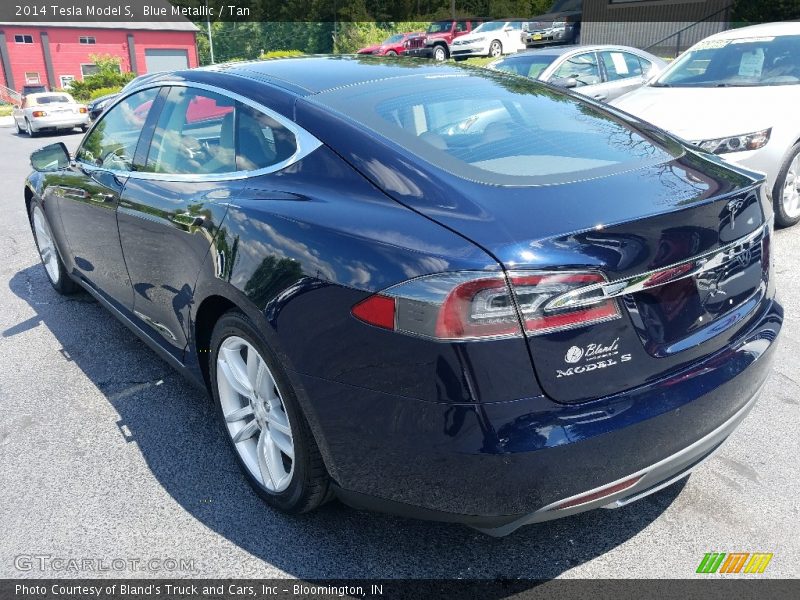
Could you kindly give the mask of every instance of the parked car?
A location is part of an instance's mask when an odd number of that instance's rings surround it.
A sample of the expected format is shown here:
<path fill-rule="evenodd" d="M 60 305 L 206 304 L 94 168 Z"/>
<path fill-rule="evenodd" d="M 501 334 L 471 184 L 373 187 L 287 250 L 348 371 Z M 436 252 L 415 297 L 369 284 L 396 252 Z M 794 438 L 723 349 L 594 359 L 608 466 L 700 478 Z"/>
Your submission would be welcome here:
<path fill-rule="evenodd" d="M 424 46 L 424 34 L 420 32 L 408 32 L 392 35 L 380 44 L 365 47 L 358 50 L 357 54 L 364 54 L 382 56 L 395 56 L 399 55 L 405 51 Z"/>
<path fill-rule="evenodd" d="M 225 436 L 247 480 L 269 504 L 287 512 L 306 512 L 335 495 L 351 505 L 468 524 L 498 536 L 522 526 L 603 506 L 622 506 L 684 477 L 718 448 L 750 410 L 771 369 L 782 321 L 770 260 L 771 226 L 761 176 L 722 162 L 644 123 L 539 82 L 453 65 L 420 65 L 346 57 L 306 57 L 176 72 L 134 89 L 99 117 L 71 160 L 63 143 L 36 151 L 23 194 L 47 277 L 57 292 L 88 291 L 179 371 L 212 394 Z M 199 97 L 217 106 L 217 119 L 189 120 L 189 107 Z M 486 111 L 496 111 L 486 127 L 436 133 Z"/>
<path fill-rule="evenodd" d="M 501 21 L 487 21 L 479 25 L 469 33 L 456 38 L 450 46 L 450 54 L 456 60 L 462 60 L 474 56 L 484 56 L 499 57 L 504 54 L 510 54 L 525 48 L 521 40 L 522 22 L 517 20 L 513 21 Z"/>
<path fill-rule="evenodd" d="M 615 103 L 619 108 L 657 125 L 724 159 L 766 174 L 769 191 L 774 202 L 776 223 L 781 226 L 790 226 L 800 221 L 800 120 L 797 115 L 800 104 L 800 22 L 783 22 L 745 27 L 713 35 L 690 48 L 658 77 L 645 86 L 618 99 Z"/>
<path fill-rule="evenodd" d="M 522 39 L 526 46 L 530 48 L 544 45 L 557 44 L 580 44 L 580 39 L 582 16 L 582 0 L 556 0 L 547 14 L 531 17 L 528 23 L 528 30 L 523 32 Z"/>
<path fill-rule="evenodd" d="M 403 55 L 413 57 L 432 58 L 438 61 L 444 61 L 450 57 L 451 45 L 456 38 L 468 34 L 482 23 L 491 19 L 472 18 L 463 20 L 445 20 L 433 22 L 426 31 L 424 41 L 424 46 L 405 50 Z"/>
<path fill-rule="evenodd" d="M 26 132 L 32 138 L 43 130 L 62 131 L 79 128 L 83 131 L 87 130 L 89 123 L 88 111 L 85 105 L 77 103 L 68 93 L 62 92 L 40 93 L 29 94 L 24 97 L 21 105 L 13 109 L 13 116 L 18 133 Z"/>
<path fill-rule="evenodd" d="M 618 97 L 639 87 L 664 69 L 667 63 L 661 59 L 642 50 L 624 46 L 604 45 L 588 46 L 559 46 L 526 51 L 489 63 L 488 68 L 509 72 L 567 88 L 600 101 L 607 101 Z"/>
<path fill-rule="evenodd" d="M 116 92 L 112 94 L 107 94 L 91 100 L 87 105 L 89 116 L 92 121 L 96 120 L 97 118 L 103 111 L 118 95 Z"/>

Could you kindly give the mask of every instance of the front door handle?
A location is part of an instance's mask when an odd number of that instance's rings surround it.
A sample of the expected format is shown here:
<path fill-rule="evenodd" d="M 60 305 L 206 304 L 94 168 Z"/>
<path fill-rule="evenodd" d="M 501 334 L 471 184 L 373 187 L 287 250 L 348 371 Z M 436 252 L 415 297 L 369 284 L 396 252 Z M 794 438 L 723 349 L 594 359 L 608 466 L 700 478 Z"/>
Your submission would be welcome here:
<path fill-rule="evenodd" d="M 84 200 L 88 198 L 89 194 L 83 189 L 63 186 L 59 186 L 57 189 L 57 194 L 61 196 L 66 198 L 70 198 L 80 200 Z"/>
<path fill-rule="evenodd" d="M 592 96 L 592 98 L 598 101 L 603 102 L 607 100 L 607 95 L 601 94 L 596 94 Z"/>
<path fill-rule="evenodd" d="M 202 227 L 205 223 L 205 219 L 203 216 L 193 215 L 189 213 L 180 213 L 171 217 L 172 221 L 177 224 L 188 227 Z"/>
<path fill-rule="evenodd" d="M 98 193 L 91 196 L 90 198 L 93 202 L 100 203 L 108 203 L 113 202 L 117 199 L 117 195 L 113 193 Z"/>

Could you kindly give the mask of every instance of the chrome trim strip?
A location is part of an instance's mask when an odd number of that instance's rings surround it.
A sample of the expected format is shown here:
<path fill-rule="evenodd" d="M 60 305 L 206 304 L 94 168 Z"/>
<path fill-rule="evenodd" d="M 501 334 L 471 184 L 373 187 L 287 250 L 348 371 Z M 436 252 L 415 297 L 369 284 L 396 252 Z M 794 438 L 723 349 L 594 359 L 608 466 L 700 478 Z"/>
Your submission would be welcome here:
<path fill-rule="evenodd" d="M 162 80 L 155 82 L 146 83 L 133 89 L 123 97 L 117 98 L 112 105 L 107 108 L 86 135 L 84 141 L 90 136 L 94 128 L 116 105 L 132 95 L 148 89 L 167 87 L 184 87 L 209 91 L 243 103 L 267 115 L 292 132 L 295 136 L 297 148 L 293 155 L 281 162 L 264 168 L 250 171 L 236 171 L 218 174 L 172 174 L 131 171 L 121 171 L 106 169 L 91 164 L 92 168 L 98 168 L 116 175 L 135 179 L 174 182 L 209 182 L 239 180 L 277 172 L 299 161 L 321 146 L 322 142 L 290 120 L 286 117 L 249 98 L 216 86 L 201 83 L 171 80 Z M 80 151 L 80 146 L 75 155 Z"/>
<path fill-rule="evenodd" d="M 592 284 L 564 293 L 549 301 L 544 307 L 545 312 L 589 306 L 620 296 L 631 294 L 677 281 L 719 268 L 727 263 L 742 251 L 761 241 L 769 229 L 769 223 L 764 223 L 754 231 L 722 247 L 680 262 L 631 277 L 610 282 L 603 282 Z M 590 298 L 580 298 L 585 295 L 599 290 L 602 295 L 596 295 Z"/>

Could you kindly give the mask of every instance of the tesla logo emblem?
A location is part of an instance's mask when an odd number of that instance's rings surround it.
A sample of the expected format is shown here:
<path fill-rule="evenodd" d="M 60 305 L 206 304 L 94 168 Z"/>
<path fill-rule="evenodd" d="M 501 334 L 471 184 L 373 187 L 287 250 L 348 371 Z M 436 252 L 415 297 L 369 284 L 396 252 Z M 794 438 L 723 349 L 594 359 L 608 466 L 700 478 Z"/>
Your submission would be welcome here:
<path fill-rule="evenodd" d="M 730 226 L 732 230 L 735 228 L 735 215 L 738 210 L 743 206 L 745 200 L 739 199 L 730 201 L 727 205 L 727 208 L 730 213 Z"/>

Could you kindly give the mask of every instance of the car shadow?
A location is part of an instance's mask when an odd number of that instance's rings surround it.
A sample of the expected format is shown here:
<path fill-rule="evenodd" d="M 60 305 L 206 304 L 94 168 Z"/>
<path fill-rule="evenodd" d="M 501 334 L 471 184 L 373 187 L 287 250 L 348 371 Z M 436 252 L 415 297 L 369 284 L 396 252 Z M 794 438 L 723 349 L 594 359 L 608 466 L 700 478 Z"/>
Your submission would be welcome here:
<path fill-rule="evenodd" d="M 297 578 L 464 578 L 549 579 L 605 553 L 642 532 L 674 501 L 684 485 L 679 483 L 627 507 L 614 511 L 599 510 L 560 520 L 524 527 L 507 537 L 496 539 L 461 525 L 424 522 L 353 510 L 333 501 L 314 513 L 289 517 L 270 508 L 257 497 L 240 474 L 207 397 L 185 381 L 85 292 L 66 298 L 53 291 L 39 263 L 16 273 L 9 282 L 10 291 L 29 304 L 35 315 L 0 332 L 2 339 L 18 335 L 34 327 L 45 326 L 62 346 L 64 359 L 73 362 L 94 383 L 121 417 L 116 424 L 126 442 L 137 445 L 151 472 L 166 492 L 201 523 L 250 554 Z"/>

